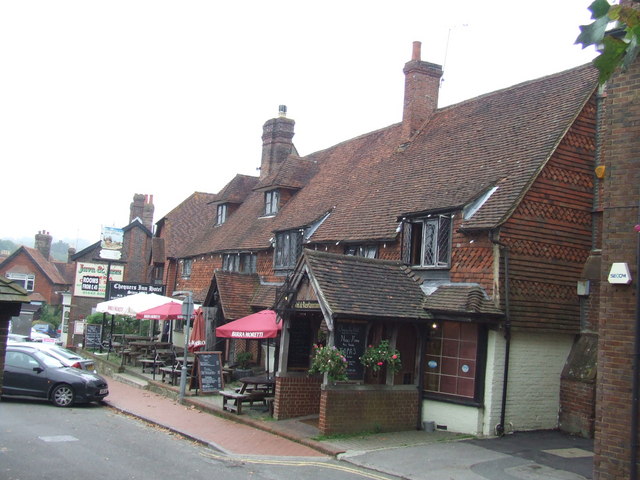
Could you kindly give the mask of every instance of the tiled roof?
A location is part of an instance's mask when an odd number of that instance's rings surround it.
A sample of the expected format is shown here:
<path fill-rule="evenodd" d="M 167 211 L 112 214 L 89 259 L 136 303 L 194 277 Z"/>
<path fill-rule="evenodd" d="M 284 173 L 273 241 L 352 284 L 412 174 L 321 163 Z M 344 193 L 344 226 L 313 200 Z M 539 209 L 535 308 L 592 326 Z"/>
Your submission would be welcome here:
<path fill-rule="evenodd" d="M 157 223 L 160 236 L 165 239 L 165 254 L 167 258 L 176 258 L 181 256 L 185 245 L 191 240 L 195 232 L 199 232 L 213 224 L 216 213 L 216 207 L 209 204 L 214 198 L 213 194 L 198 192 L 194 193 L 166 215 Z"/>
<path fill-rule="evenodd" d="M 249 306 L 259 283 L 258 275 L 250 275 L 231 272 L 215 271 L 215 278 L 220 296 L 220 301 L 225 319 L 228 321 L 234 320 L 254 313 Z"/>
<path fill-rule="evenodd" d="M 424 308 L 435 315 L 438 313 L 445 313 L 453 315 L 472 315 L 479 314 L 500 317 L 504 315 L 502 311 L 491 301 L 482 287 L 475 284 L 449 284 L 439 286 L 436 290 L 425 298 L 424 304 Z"/>
<path fill-rule="evenodd" d="M 388 261 L 314 251 L 306 249 L 300 262 L 307 265 L 320 290 L 317 296 L 323 300 L 333 315 L 345 317 L 358 317 L 400 319 L 427 319 L 432 317 L 422 308 L 424 295 L 418 282 L 407 268 L 400 262 Z"/>
<path fill-rule="evenodd" d="M 406 213 L 460 207 L 475 199 L 490 187 L 497 185 L 498 189 L 473 217 L 463 224 L 468 228 L 485 228 L 494 227 L 504 221 L 550 156 L 572 122 L 593 93 L 597 84 L 597 71 L 588 65 L 518 85 L 439 110 L 408 146 L 396 150 L 400 143 L 394 128 L 383 130 L 310 156 L 318 161 L 320 170 L 307 187 L 299 192 L 282 211 L 277 225 L 280 229 L 304 225 L 331 206 L 335 206 L 332 213 L 310 239 L 319 242 L 396 238 L 397 217 Z"/>
<path fill-rule="evenodd" d="M 269 175 L 264 179 L 259 182 L 255 189 L 264 191 L 264 190 L 276 188 L 300 189 L 306 185 L 311 177 L 317 172 L 318 167 L 317 162 L 309 158 L 302 158 L 294 156 L 290 156 L 283 162 Z"/>
<path fill-rule="evenodd" d="M 398 218 L 409 214 L 447 209 L 458 210 L 494 186 L 499 187 L 473 216 L 462 223 L 463 228 L 493 228 L 505 221 L 521 199 L 597 86 L 597 72 L 590 64 L 491 93 L 438 110 L 410 143 L 403 143 L 400 123 L 352 139 L 301 158 L 292 157 L 260 184 L 259 188 L 288 184 L 297 187 L 307 182 L 281 209 L 275 217 L 263 218 L 264 198 L 262 192 L 254 191 L 223 225 L 214 227 L 210 223 L 182 252 L 183 257 L 228 250 L 252 250 L 269 248 L 273 232 L 307 226 L 331 212 L 313 234 L 309 241 L 323 243 L 342 241 L 356 242 L 393 240 L 398 236 Z M 296 177 L 291 169 L 301 165 L 314 166 L 302 168 L 300 177 Z"/>
<path fill-rule="evenodd" d="M 210 225 L 202 229 L 183 250 L 183 256 L 193 256 L 205 253 L 227 251 L 231 250 L 236 251 L 240 250 L 251 251 L 269 248 L 272 235 L 274 217 L 264 217 L 264 193 L 255 191 L 251 193 L 247 199 L 227 219 L 223 225 Z"/>
<path fill-rule="evenodd" d="M 0 302 L 14 302 L 29 303 L 29 299 L 27 295 L 27 291 L 23 288 L 0 276 Z"/>
<path fill-rule="evenodd" d="M 63 285 L 68 283 L 52 262 L 44 258 L 42 254 L 36 249 L 23 246 L 24 251 L 49 279 L 51 283 Z"/>
<path fill-rule="evenodd" d="M 257 288 L 255 293 L 250 303 L 252 307 L 263 309 L 271 309 L 275 301 L 276 295 L 276 286 L 271 284 L 267 285 L 261 283 Z"/>
<path fill-rule="evenodd" d="M 258 178 L 256 177 L 238 174 L 217 194 L 212 195 L 211 202 L 218 203 L 242 203 L 255 187 L 258 182 Z"/>
<path fill-rule="evenodd" d="M 75 263 L 63 262 L 52 262 L 56 268 L 60 273 L 64 279 L 66 284 L 72 285 L 74 283 L 76 267 Z"/>

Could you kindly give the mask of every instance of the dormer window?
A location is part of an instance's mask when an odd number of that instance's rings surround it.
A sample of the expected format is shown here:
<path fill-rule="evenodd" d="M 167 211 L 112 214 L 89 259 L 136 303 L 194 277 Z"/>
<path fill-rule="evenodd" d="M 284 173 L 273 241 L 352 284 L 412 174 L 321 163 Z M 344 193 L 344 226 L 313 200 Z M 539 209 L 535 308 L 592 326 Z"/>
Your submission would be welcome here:
<path fill-rule="evenodd" d="M 434 215 L 429 217 L 409 222 L 408 237 L 406 244 L 408 250 L 405 254 L 405 261 L 409 264 L 416 267 L 437 268 L 450 268 L 451 247 L 452 215 Z"/>
<path fill-rule="evenodd" d="M 226 222 L 227 214 L 227 205 L 225 204 L 221 204 L 217 206 L 216 225 L 221 225 Z"/>
<path fill-rule="evenodd" d="M 279 194 L 278 190 L 273 190 L 265 192 L 265 215 L 269 216 L 270 215 L 274 215 L 278 213 Z"/>
<path fill-rule="evenodd" d="M 291 230 L 289 231 L 277 233 L 275 238 L 274 259 L 274 269 L 279 270 L 289 270 L 294 268 L 299 257 L 302 251 L 303 232 L 299 230 Z"/>

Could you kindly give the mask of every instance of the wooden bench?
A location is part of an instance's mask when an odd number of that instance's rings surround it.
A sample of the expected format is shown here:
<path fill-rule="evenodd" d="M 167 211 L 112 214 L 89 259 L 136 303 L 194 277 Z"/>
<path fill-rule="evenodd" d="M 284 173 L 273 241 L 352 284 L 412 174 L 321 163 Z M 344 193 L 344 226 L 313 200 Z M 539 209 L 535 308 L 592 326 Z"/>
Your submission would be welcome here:
<path fill-rule="evenodd" d="M 236 412 L 237 414 L 241 414 L 242 402 L 247 400 L 250 395 L 227 390 L 223 390 L 218 393 L 223 397 L 222 409 L 225 410 Z M 233 403 L 228 403 L 229 399 L 233 400 Z"/>

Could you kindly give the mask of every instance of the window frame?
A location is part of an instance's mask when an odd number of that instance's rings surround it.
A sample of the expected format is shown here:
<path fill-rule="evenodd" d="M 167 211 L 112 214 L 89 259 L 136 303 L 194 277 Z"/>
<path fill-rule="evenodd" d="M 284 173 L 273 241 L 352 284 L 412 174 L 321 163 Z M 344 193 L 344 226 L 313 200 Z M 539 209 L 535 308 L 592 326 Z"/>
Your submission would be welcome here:
<path fill-rule="evenodd" d="M 192 273 L 193 261 L 193 259 L 189 258 L 187 259 L 183 259 L 182 264 L 182 270 L 181 274 L 182 278 L 190 278 Z"/>
<path fill-rule="evenodd" d="M 8 272 L 4 275 L 9 281 L 15 283 L 20 286 L 28 292 L 33 292 L 35 289 L 35 274 L 16 273 L 12 272 Z"/>
<path fill-rule="evenodd" d="M 296 229 L 276 233 L 275 238 L 274 255 L 273 266 L 274 270 L 293 270 L 302 251 L 303 236 L 304 232 Z"/>
<path fill-rule="evenodd" d="M 378 258 L 378 244 L 355 244 L 353 245 L 346 245 L 344 251 L 345 255 L 362 257 L 365 258 Z"/>
<path fill-rule="evenodd" d="M 252 252 L 244 252 L 242 253 L 231 253 L 223 254 L 222 271 L 229 272 L 234 272 L 246 274 L 250 274 L 257 273 L 257 254 Z"/>
<path fill-rule="evenodd" d="M 430 399 L 472 406 L 481 406 L 484 399 L 484 392 L 488 330 L 486 325 L 474 322 L 436 321 L 433 325 L 438 325 L 437 329 L 432 328 L 425 348 L 423 378 L 423 397 Z M 442 332 L 439 336 L 434 336 L 431 332 L 437 331 L 444 332 L 446 324 L 455 325 L 460 328 L 475 327 L 475 358 L 460 356 L 460 351 L 466 342 L 468 348 L 470 341 L 462 339 L 462 334 L 457 338 L 446 338 Z M 472 379 L 473 383 L 473 396 L 466 395 L 441 389 L 443 379 L 457 382 Z M 461 375 L 456 367 L 456 374 L 442 371 L 448 361 L 449 366 L 455 364 L 461 368 L 472 359 L 474 363 L 473 365 L 474 371 L 473 376 L 466 375 L 464 371 Z M 440 381 L 438 390 L 429 389 L 429 384 L 428 375 Z M 437 339 L 440 339 L 439 354 L 429 348 L 436 345 Z M 450 353 L 453 346 L 457 346 L 458 356 L 444 355 Z M 430 360 L 439 359 L 436 367 L 430 366 Z M 437 372 L 429 369 L 438 368 Z M 457 388 L 460 383 L 456 383 Z"/>
<path fill-rule="evenodd" d="M 221 225 L 225 223 L 227 218 L 228 208 L 227 204 L 225 203 L 217 205 L 216 216 L 216 225 Z"/>
<path fill-rule="evenodd" d="M 408 243 L 409 253 L 408 259 L 409 263 L 412 267 L 429 269 L 447 269 L 451 267 L 452 240 L 453 215 L 447 214 L 440 214 L 409 221 L 410 229 L 410 238 Z M 428 255 L 434 258 L 432 262 L 426 261 Z M 443 233 L 447 234 L 447 238 L 443 238 Z M 446 227 L 446 232 L 442 231 Z M 442 257 L 447 257 L 443 261 Z"/>
<path fill-rule="evenodd" d="M 279 210 L 279 191 L 276 189 L 265 192 L 264 201 L 264 216 L 272 216 L 277 214 Z"/>

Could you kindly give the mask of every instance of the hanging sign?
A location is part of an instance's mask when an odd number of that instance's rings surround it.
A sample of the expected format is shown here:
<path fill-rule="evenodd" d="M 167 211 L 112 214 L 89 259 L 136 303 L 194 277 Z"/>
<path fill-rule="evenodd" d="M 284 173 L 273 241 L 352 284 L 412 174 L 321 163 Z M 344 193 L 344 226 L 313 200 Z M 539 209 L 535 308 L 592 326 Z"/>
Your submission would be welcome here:
<path fill-rule="evenodd" d="M 121 257 L 121 251 L 123 247 L 124 230 L 120 228 L 110 227 L 103 227 L 101 237 L 101 242 L 100 259 L 119 260 Z"/>

